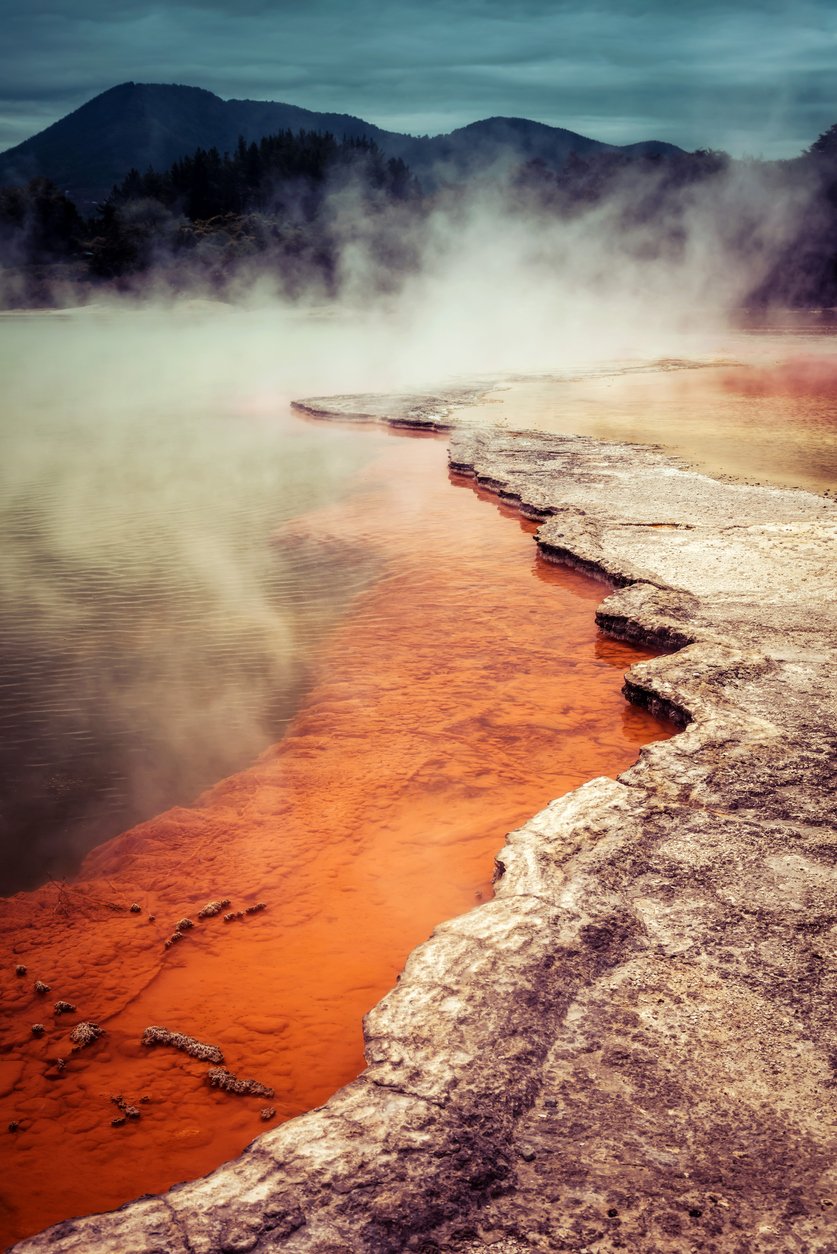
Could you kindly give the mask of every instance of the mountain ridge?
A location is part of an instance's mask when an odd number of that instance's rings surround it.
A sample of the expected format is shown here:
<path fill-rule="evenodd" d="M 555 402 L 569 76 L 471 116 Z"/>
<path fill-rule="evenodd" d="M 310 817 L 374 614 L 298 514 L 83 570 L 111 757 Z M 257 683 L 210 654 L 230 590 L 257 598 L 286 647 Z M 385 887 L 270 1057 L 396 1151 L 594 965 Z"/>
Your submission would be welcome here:
<path fill-rule="evenodd" d="M 149 84 L 130 81 L 112 87 L 19 144 L 0 154 L 0 184 L 25 182 L 34 177 L 48 177 L 80 204 L 102 200 L 131 169 L 164 168 L 201 147 L 232 151 L 242 134 L 248 143 L 283 130 L 331 131 L 338 138 L 362 138 L 374 141 L 386 155 L 403 159 L 420 178 L 433 181 L 466 177 L 491 166 L 537 159 L 559 169 L 572 152 L 622 151 L 628 156 L 683 151 L 675 146 L 655 139 L 624 146 L 608 144 L 559 127 L 522 118 L 491 117 L 435 136 L 415 136 L 387 130 L 354 115 L 315 111 L 283 102 L 225 99 L 204 88 L 181 84 Z"/>

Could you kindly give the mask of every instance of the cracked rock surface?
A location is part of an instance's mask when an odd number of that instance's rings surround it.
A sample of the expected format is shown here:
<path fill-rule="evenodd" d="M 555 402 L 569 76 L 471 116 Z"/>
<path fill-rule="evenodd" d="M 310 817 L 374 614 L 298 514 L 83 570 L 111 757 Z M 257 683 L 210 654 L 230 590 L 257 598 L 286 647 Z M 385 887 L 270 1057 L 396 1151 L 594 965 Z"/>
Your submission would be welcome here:
<path fill-rule="evenodd" d="M 195 1254 L 279 1250 L 303 1254 L 566 1251 L 746 1254 L 832 1251 L 837 1223 L 833 1111 L 835 890 L 830 800 L 835 784 L 835 506 L 808 493 L 721 483 L 672 465 L 657 450 L 586 439 L 462 429 L 451 434 L 451 464 L 544 521 L 536 539 L 545 555 L 602 575 L 619 589 L 604 599 L 597 618 L 605 631 L 679 650 L 633 668 L 625 681 L 629 698 L 677 717 L 686 730 L 646 749 L 619 781 L 596 779 L 537 814 L 499 850 L 496 899 L 442 926 L 410 958 L 398 985 L 365 1020 L 367 1070 L 326 1105 L 263 1136 L 212 1175 L 105 1215 L 68 1222 L 14 1247 L 19 1251 Z M 373 416 L 437 427 L 450 419 L 450 398 L 378 398 Z M 367 399 L 342 398 L 334 413 L 370 417 Z M 327 402 L 306 403 L 307 412 L 328 413 Z"/>

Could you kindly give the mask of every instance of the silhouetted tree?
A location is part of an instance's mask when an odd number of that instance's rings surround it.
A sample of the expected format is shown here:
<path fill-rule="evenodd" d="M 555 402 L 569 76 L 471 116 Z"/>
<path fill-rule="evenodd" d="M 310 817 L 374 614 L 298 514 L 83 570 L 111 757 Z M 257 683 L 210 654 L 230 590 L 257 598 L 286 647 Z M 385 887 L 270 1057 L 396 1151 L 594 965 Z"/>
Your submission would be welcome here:
<path fill-rule="evenodd" d="M 24 187 L 0 188 L 0 245 L 7 256 L 13 251 L 18 260 L 31 264 L 61 260 L 77 255 L 83 223 L 74 203 L 49 180 L 36 177 Z"/>
<path fill-rule="evenodd" d="M 820 157 L 830 157 L 837 158 L 837 124 L 834 124 L 820 135 L 808 149 L 808 154 Z"/>

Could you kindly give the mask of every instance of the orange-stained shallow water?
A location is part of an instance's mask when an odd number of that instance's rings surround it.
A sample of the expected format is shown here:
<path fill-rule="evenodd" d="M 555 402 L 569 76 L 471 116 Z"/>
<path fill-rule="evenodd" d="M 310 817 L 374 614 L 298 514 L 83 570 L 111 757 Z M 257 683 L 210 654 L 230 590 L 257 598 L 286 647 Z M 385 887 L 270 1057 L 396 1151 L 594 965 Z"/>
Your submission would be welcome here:
<path fill-rule="evenodd" d="M 764 343 L 757 342 L 755 359 L 712 364 L 692 362 L 690 368 L 669 369 L 664 363 L 609 367 L 562 378 L 520 380 L 501 387 L 466 412 L 472 421 L 484 421 L 512 429 L 535 429 L 558 433 L 588 435 L 600 439 L 661 445 L 701 471 L 747 481 L 797 487 L 819 493 L 837 490 L 837 354 L 831 336 L 812 343 L 809 337 L 800 337 L 794 352 L 780 341 L 771 355 Z M 732 347 L 746 350 L 749 344 L 736 340 Z"/>
<path fill-rule="evenodd" d="M 409 952 L 434 926 L 489 897 L 494 857 L 507 833 L 555 797 L 600 774 L 615 776 L 636 758 L 639 746 L 674 730 L 624 702 L 620 692 L 624 670 L 646 652 L 598 636 L 593 615 L 605 587 L 539 561 L 529 525 L 463 480 L 449 480 L 441 440 L 395 437 L 353 498 L 284 526 L 282 544 L 313 532 L 351 557 L 359 542 L 376 550 L 384 575 L 357 599 L 320 654 L 316 681 L 285 737 L 247 770 L 212 787 L 193 807 L 169 811 L 93 851 L 76 879 L 3 902 L 3 1020 L 0 1089 L 4 1144 L 0 1236 L 6 1243 L 66 1217 L 108 1208 L 208 1171 L 238 1152 L 265 1128 L 258 1111 L 273 1104 L 277 1122 L 319 1104 L 362 1069 L 361 1017 L 392 985 Z M 206 1065 L 170 1049 L 141 1047 L 140 1034 L 154 1023 L 220 1046 L 231 1071 L 275 1087 L 273 1100 L 220 1094 L 205 1084 Z M 234 910 L 264 900 L 266 911 L 232 923 L 196 917 L 207 900 L 229 896 Z M 82 1053 L 73 1053 L 68 1034 L 81 1018 L 102 1024 L 108 1035 Z M 140 1121 L 112 1128 L 117 1093 L 134 1103 L 147 1095 Z M 163 942 L 183 915 L 196 922 L 180 943 L 165 951 Z M 58 997 L 75 1004 L 78 1013 L 56 1019 L 51 1008 Z M 51 986 L 43 999 L 32 992 L 35 978 Z M 47 1026 L 41 1040 L 30 1035 L 35 1021 Z M 15 977 L 14 963 L 27 964 L 26 978 Z"/>

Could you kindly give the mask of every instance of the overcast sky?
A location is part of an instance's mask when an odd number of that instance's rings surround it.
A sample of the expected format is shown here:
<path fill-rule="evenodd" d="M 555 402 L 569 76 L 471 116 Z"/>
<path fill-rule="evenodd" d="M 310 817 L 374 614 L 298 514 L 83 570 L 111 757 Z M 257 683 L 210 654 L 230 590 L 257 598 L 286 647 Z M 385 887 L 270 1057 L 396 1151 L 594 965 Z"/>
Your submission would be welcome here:
<path fill-rule="evenodd" d="M 221 96 L 284 101 L 316 110 L 352 113 L 392 130 L 436 134 L 490 115 L 526 116 L 617 144 L 658 137 L 690 148 L 717 147 L 739 154 L 780 156 L 797 154 L 837 118 L 837 0 L 746 0 L 738 4 L 707 0 L 411 0 L 175 0 L 0 0 L 0 150 L 19 142 L 120 81 L 175 82 L 208 88 Z"/>

